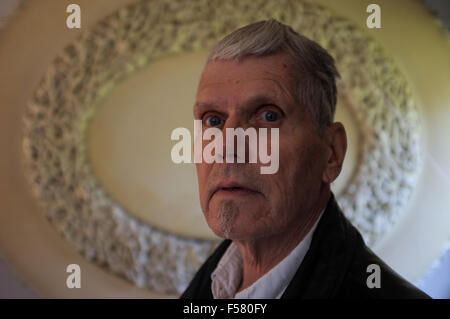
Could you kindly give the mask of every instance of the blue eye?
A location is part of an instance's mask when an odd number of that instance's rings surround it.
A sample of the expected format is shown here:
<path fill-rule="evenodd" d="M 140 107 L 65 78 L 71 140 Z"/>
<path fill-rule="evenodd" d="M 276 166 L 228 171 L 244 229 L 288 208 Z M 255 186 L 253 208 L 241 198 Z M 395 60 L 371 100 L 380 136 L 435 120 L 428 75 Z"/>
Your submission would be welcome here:
<path fill-rule="evenodd" d="M 262 114 L 263 121 L 264 120 L 269 122 L 273 122 L 276 121 L 278 118 L 278 114 L 276 112 L 270 111 L 264 111 Z"/>
<path fill-rule="evenodd" d="M 206 122 L 207 125 L 212 127 L 220 125 L 222 122 L 221 118 L 217 116 L 214 115 L 212 116 L 207 117 Z"/>

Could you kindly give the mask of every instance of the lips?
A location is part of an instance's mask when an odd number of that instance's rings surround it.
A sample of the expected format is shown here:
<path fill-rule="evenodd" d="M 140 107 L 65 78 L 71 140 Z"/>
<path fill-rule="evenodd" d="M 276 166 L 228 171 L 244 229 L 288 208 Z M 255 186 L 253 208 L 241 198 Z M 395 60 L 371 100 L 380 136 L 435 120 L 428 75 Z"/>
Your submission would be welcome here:
<path fill-rule="evenodd" d="M 259 192 L 250 187 L 242 183 L 234 181 L 226 181 L 228 182 L 223 182 L 219 183 L 212 193 L 211 197 L 217 194 L 217 195 L 232 196 L 244 196 L 253 195 Z"/>

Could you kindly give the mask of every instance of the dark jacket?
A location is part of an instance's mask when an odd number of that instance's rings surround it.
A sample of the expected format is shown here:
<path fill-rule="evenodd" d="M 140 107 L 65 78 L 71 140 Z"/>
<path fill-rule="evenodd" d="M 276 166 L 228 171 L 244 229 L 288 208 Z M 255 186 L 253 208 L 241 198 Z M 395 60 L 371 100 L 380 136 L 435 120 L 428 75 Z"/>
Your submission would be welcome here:
<path fill-rule="evenodd" d="M 281 298 L 286 299 L 341 298 L 428 298 L 430 297 L 401 277 L 386 264 L 366 246 L 360 233 L 348 220 L 341 211 L 332 193 L 329 201 L 313 235 L 310 247 L 302 262 Z M 193 279 L 181 297 L 186 299 L 199 298 L 213 298 L 211 288 L 211 275 L 232 240 L 224 240 L 202 266 Z M 377 264 L 380 268 L 380 288 L 367 288 L 367 278 L 372 274 L 366 270 L 369 264 Z"/>

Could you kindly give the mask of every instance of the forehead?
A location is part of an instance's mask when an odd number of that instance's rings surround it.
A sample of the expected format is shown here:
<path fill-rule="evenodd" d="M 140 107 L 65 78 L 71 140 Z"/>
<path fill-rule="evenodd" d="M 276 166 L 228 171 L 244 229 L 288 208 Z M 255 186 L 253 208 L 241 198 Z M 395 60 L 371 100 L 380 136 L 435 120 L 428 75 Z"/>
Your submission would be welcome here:
<path fill-rule="evenodd" d="M 291 74 L 292 66 L 292 62 L 287 54 L 282 53 L 263 57 L 253 57 L 245 58 L 241 61 L 216 61 L 208 63 L 205 67 L 200 80 L 197 93 L 197 102 L 215 102 L 219 103 L 229 99 L 244 100 L 252 97 L 256 95 L 263 95 L 277 99 L 284 99 L 292 97 L 292 78 Z"/>

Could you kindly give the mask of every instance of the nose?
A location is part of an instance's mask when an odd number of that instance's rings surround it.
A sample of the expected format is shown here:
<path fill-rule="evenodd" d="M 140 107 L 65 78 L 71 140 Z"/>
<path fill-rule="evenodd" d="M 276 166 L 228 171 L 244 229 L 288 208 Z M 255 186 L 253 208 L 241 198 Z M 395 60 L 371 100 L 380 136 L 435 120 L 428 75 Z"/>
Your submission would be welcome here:
<path fill-rule="evenodd" d="M 249 146 L 248 139 L 244 133 L 249 127 L 248 123 L 247 123 L 239 116 L 235 114 L 231 114 L 226 120 L 222 129 L 223 142 L 222 153 L 221 155 L 224 163 L 244 163 L 248 161 L 249 155 Z"/>

